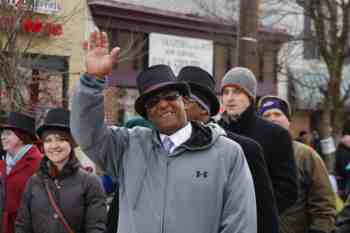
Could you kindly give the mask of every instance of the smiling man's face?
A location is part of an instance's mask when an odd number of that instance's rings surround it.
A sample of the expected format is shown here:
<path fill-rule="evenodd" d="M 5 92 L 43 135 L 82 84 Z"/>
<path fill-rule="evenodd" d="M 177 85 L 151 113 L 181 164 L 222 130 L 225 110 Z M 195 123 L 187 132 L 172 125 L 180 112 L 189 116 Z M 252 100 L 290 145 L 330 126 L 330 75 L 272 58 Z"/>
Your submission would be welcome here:
<path fill-rule="evenodd" d="M 184 127 L 187 123 L 187 119 L 184 104 L 183 97 L 176 91 L 171 91 L 163 91 L 150 98 L 146 103 L 147 115 L 148 119 L 153 122 L 160 132 L 167 135 L 170 135 L 174 133 L 178 130 Z"/>

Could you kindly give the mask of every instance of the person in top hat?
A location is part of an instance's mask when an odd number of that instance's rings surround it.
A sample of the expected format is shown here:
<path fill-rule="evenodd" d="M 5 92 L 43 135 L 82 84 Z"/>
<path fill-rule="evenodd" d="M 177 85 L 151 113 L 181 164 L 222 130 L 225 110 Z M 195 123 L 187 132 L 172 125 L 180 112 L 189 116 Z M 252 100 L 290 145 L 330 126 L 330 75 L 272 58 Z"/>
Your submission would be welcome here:
<path fill-rule="evenodd" d="M 243 136 L 230 132 L 226 132 L 228 137 L 241 145 L 251 171 L 254 183 L 257 204 L 258 228 L 258 233 L 262 233 L 266 232 L 273 233 L 279 233 L 278 214 L 271 181 L 267 171 L 267 167 L 263 157 L 263 153 L 261 147 L 253 140 Z M 215 122 L 210 117 L 217 115 L 219 111 L 220 104 L 215 92 L 215 80 L 209 73 L 198 67 L 188 66 L 181 69 L 178 76 L 179 81 L 187 82 L 190 88 L 191 92 L 190 96 L 185 99 L 185 106 L 188 118 L 191 120 L 199 121 L 205 124 Z"/>
<path fill-rule="evenodd" d="M 178 80 L 185 82 L 189 85 L 191 93 L 186 99 L 188 103 L 186 111 L 192 106 L 194 107 L 189 111 L 187 111 L 187 115 L 190 120 L 197 120 L 205 123 L 209 122 L 210 118 L 216 115 L 219 111 L 220 107 L 220 103 L 215 94 L 215 81 L 213 77 L 206 71 L 198 67 L 192 66 L 186 66 L 181 69 L 178 76 Z M 191 102 L 195 105 L 190 105 Z"/>
<path fill-rule="evenodd" d="M 252 177 L 240 146 L 224 136 L 224 132 L 216 126 L 206 126 L 193 122 L 188 122 L 183 99 L 190 94 L 188 84 L 177 81 L 170 67 L 165 65 L 158 65 L 147 68 L 137 76 L 137 86 L 140 95 L 135 102 L 135 109 L 141 116 L 152 122 L 155 128 L 136 127 L 129 129 L 122 127 L 108 127 L 104 122 L 103 95 L 104 77 L 111 72 L 113 62 L 118 53 L 118 48 L 108 51 L 109 43 L 105 32 L 93 32 L 89 38 L 86 59 L 86 73 L 78 82 L 72 102 L 71 130 L 74 137 L 84 152 L 95 161 L 110 175 L 119 180 L 119 213 L 118 232 L 135 233 L 139 232 L 208 233 L 231 232 L 238 233 L 256 233 L 256 204 Z"/>
<path fill-rule="evenodd" d="M 43 142 L 44 152 L 45 156 L 40 165 L 38 172 L 30 178 L 26 186 L 16 223 L 16 233 L 35 233 L 48 232 L 53 233 L 66 232 L 105 233 L 106 211 L 105 196 L 102 185 L 98 177 L 84 170 L 75 155 L 74 150 L 76 144 L 71 135 L 69 125 L 70 115 L 70 111 L 60 108 L 56 108 L 50 110 L 47 114 L 42 125 L 37 129 L 37 133 Z M 48 198 L 50 191 L 68 226 L 63 225 L 61 219 Z M 45 189 L 48 188 L 49 192 Z"/>
<path fill-rule="evenodd" d="M 266 162 L 273 186 L 278 208 L 280 214 L 295 203 L 298 195 L 297 184 L 297 172 L 293 153 L 292 140 L 288 131 L 277 125 L 271 123 L 257 116 L 255 108 L 257 83 L 255 76 L 249 69 L 242 67 L 235 67 L 228 71 L 224 76 L 221 82 L 221 96 L 223 112 L 218 119 L 218 124 L 226 130 L 251 138 L 260 144 L 264 152 L 264 158 Z"/>
<path fill-rule="evenodd" d="M 2 221 L 0 228 L 0 233 L 15 233 L 15 223 L 24 187 L 28 179 L 35 173 L 39 166 L 42 156 L 42 155 L 38 148 L 35 144 L 36 140 L 35 125 L 35 119 L 22 113 L 15 112 L 11 112 L 5 121 L 0 125 L 1 133 L 1 141 L 3 148 L 6 153 L 5 159 L 0 161 L 0 216 Z"/>
<path fill-rule="evenodd" d="M 298 199 L 296 203 L 285 211 L 281 216 L 281 233 L 293 232 L 298 233 L 331 233 L 335 228 L 335 217 L 336 213 L 335 198 L 331 185 L 328 172 L 323 161 L 316 151 L 306 144 L 293 140 L 294 154 L 298 170 L 298 179 L 299 189 Z M 290 129 L 292 112 L 289 103 L 285 100 L 276 96 L 263 96 L 258 103 L 258 112 L 263 118 L 271 122 L 279 125 L 288 130 Z"/>

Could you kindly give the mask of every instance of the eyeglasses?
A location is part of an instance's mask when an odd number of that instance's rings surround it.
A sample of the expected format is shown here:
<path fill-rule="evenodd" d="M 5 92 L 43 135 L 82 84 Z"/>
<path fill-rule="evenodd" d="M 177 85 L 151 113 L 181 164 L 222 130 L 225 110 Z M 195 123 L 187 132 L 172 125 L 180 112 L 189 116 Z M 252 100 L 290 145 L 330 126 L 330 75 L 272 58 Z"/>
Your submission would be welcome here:
<path fill-rule="evenodd" d="M 180 94 L 176 93 L 171 93 L 163 95 L 158 95 L 150 98 L 150 99 L 146 101 L 145 106 L 148 109 L 155 107 L 161 100 L 164 100 L 168 102 L 177 100 L 180 96 Z"/>
<path fill-rule="evenodd" d="M 192 106 L 196 106 L 203 110 L 204 110 L 208 111 L 209 110 L 204 107 L 202 107 L 204 106 L 197 101 L 199 100 L 197 100 L 192 97 L 187 97 L 189 98 L 186 98 L 188 104 L 191 104 Z"/>
<path fill-rule="evenodd" d="M 186 98 L 188 104 L 194 105 L 196 106 L 203 107 L 198 103 L 199 102 L 194 99 L 190 97 L 188 98 Z"/>
<path fill-rule="evenodd" d="M 190 97 L 189 97 L 185 99 L 188 101 L 186 102 L 193 104 L 197 104 L 197 101 Z"/>

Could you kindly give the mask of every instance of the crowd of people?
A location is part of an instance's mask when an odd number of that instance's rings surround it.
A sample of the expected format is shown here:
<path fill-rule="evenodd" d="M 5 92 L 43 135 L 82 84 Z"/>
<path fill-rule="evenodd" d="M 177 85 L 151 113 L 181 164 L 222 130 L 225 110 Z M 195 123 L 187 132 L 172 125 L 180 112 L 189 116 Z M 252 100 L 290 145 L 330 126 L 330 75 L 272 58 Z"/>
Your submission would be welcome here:
<path fill-rule="evenodd" d="M 40 126 L 36 127 L 34 119 L 22 113 L 11 112 L 5 122 L 0 123 L 2 148 L 4 152 L 0 161 L 0 233 L 117 233 L 165 232 L 174 233 L 340 233 L 350 232 L 350 170 L 350 124 L 344 127 L 344 135 L 337 151 L 337 170 L 340 194 L 346 203 L 342 211 L 336 209 L 336 194 L 332 188 L 328 172 L 320 155 L 310 146 L 291 138 L 290 127 L 293 112 L 288 101 L 276 96 L 264 96 L 257 101 L 257 83 L 254 75 L 248 68 L 234 67 L 225 74 L 220 84 L 221 101 L 217 96 L 215 79 L 207 72 L 199 67 L 189 66 L 183 68 L 176 76 L 168 65 L 156 65 L 145 69 L 136 77 L 139 96 L 135 102 L 135 110 L 142 117 L 123 126 L 106 126 L 104 119 L 104 95 L 105 77 L 110 74 L 114 63 L 118 61 L 119 48 L 113 48 L 110 52 L 108 38 L 105 32 L 93 32 L 85 44 L 86 56 L 86 72 L 78 81 L 72 100 L 71 112 L 61 108 L 51 109 Z M 104 171 L 105 176 L 100 177 L 83 170 L 74 152 L 77 146 Z M 108 208 L 106 201 L 107 192 L 113 199 Z M 41 151 L 35 143 L 39 138 L 42 143 Z"/>

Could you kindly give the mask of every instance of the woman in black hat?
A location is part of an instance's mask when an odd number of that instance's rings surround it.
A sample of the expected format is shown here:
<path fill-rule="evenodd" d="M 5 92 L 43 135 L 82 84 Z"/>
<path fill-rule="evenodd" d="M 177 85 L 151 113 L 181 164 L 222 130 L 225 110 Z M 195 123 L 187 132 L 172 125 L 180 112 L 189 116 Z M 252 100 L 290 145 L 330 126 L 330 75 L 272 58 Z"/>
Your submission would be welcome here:
<path fill-rule="evenodd" d="M 45 156 L 40 165 L 39 171 L 29 180 L 24 193 L 21 206 L 16 223 L 16 233 L 25 233 L 29 232 L 34 233 L 47 232 L 54 233 L 58 232 L 95 233 L 101 233 L 105 231 L 106 210 L 105 197 L 102 185 L 98 177 L 83 170 L 74 152 L 76 145 L 71 135 L 69 125 L 70 112 L 60 108 L 49 110 L 42 126 L 36 132 L 42 140 Z"/>
<path fill-rule="evenodd" d="M 1 133 L 1 140 L 2 146 L 6 154 L 4 159 L 0 161 L 0 215 L 2 222 L 0 229 L 0 233 L 14 233 L 15 223 L 17 212 L 20 206 L 21 198 L 27 181 L 38 169 L 42 157 L 41 153 L 35 144 L 36 139 L 35 130 L 35 119 L 21 113 L 11 112 L 6 120 L 0 125 Z"/>

